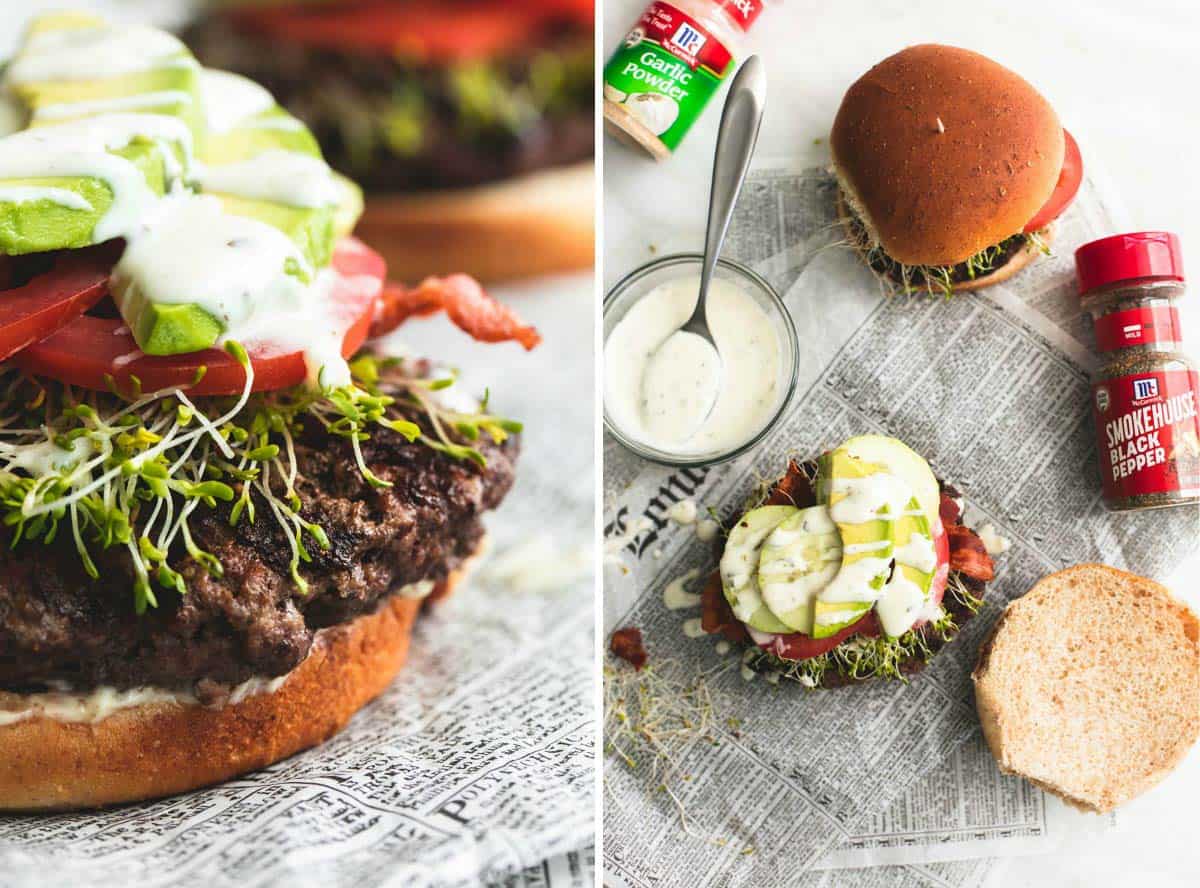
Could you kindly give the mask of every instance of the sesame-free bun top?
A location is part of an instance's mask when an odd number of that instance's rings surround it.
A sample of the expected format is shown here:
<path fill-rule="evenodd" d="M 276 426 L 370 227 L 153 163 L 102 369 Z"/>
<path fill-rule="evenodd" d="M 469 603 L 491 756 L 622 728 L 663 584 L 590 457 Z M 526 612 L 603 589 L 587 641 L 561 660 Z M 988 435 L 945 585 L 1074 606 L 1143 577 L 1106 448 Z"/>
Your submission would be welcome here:
<path fill-rule="evenodd" d="M 1021 231 L 1048 200 L 1056 185 L 1064 159 L 1064 135 L 1055 110 L 1029 83 L 1008 69 L 975 52 L 943 45 L 927 44 L 910 47 L 878 63 L 848 89 L 833 124 L 831 142 L 835 171 L 853 209 L 861 216 L 870 234 L 891 257 L 907 265 L 953 265 Z"/>

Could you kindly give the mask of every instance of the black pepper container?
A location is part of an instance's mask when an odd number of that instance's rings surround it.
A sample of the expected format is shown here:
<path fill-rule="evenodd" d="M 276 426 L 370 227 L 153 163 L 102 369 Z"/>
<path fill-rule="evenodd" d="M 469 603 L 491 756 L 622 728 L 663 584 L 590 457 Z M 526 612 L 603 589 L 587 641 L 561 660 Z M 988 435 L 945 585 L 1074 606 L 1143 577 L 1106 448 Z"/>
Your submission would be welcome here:
<path fill-rule="evenodd" d="M 1177 301 L 1185 294 L 1182 253 L 1178 236 L 1167 232 L 1140 232 L 1103 238 L 1080 247 L 1075 256 L 1082 305 L 1092 316 L 1102 365 L 1094 376 L 1092 393 L 1105 503 L 1109 509 L 1121 511 L 1180 506 L 1200 507 L 1200 381 L 1196 365 L 1183 352 Z"/>

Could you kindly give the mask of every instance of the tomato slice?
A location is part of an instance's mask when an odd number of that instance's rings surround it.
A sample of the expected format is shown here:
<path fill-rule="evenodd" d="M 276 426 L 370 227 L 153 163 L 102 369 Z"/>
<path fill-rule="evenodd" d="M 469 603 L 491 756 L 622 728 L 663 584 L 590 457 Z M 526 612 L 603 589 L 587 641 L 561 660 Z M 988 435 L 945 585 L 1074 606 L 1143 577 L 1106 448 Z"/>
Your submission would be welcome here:
<path fill-rule="evenodd" d="M 1081 185 L 1083 170 L 1081 155 L 1077 143 L 1069 132 L 1064 129 L 1065 148 L 1063 166 L 1056 186 L 1047 202 L 1027 224 L 1022 231 L 1029 233 L 1038 231 L 1059 217 L 1073 201 Z"/>
<path fill-rule="evenodd" d="M 573 21 L 591 25 L 595 11 L 591 0 L 569 0 L 502 2 L 498 0 L 463 0 L 449 5 L 442 0 L 410 0 L 404 3 L 384 2 L 239 10 L 231 14 L 244 27 L 275 39 L 314 47 L 376 51 L 435 62 L 463 61 L 492 57 L 522 48 L 554 21 Z"/>
<path fill-rule="evenodd" d="M 0 292 L 0 361 L 45 338 L 82 315 L 106 294 L 112 261 L 111 251 L 91 249 L 70 252 L 55 259 L 53 268 L 17 288 Z"/>
<path fill-rule="evenodd" d="M 143 391 L 150 392 L 177 386 L 187 387 L 189 395 L 240 395 L 245 383 L 245 372 L 233 357 L 219 348 L 172 356 L 148 356 L 141 352 L 121 319 L 84 316 L 77 318 L 48 337 L 16 354 L 12 359 L 16 365 L 31 373 L 92 390 L 108 390 L 107 376 L 111 376 L 121 390 L 127 390 L 136 375 Z M 342 355 L 348 358 L 359 349 L 368 336 L 378 291 L 373 292 L 353 279 L 369 276 L 382 282 L 387 270 L 383 258 L 354 238 L 345 238 L 336 246 L 332 264 L 345 280 L 331 295 L 346 318 L 355 320 L 343 340 Z M 249 352 L 254 373 L 253 391 L 267 391 L 298 385 L 306 379 L 307 371 L 302 352 L 274 353 L 264 348 Z M 203 378 L 196 385 L 192 384 L 201 368 L 206 368 Z"/>
<path fill-rule="evenodd" d="M 882 633 L 874 610 L 871 610 L 859 620 L 830 637 L 817 639 L 803 633 L 796 633 L 773 636 L 770 640 L 758 643 L 761 648 L 783 659 L 802 660 L 819 656 L 833 649 L 853 635 L 858 634 L 874 638 Z M 948 579 L 949 567 L 949 554 L 948 537 L 940 518 L 935 526 L 934 541 L 937 564 L 930 592 L 932 600 L 937 604 L 941 604 Z"/>

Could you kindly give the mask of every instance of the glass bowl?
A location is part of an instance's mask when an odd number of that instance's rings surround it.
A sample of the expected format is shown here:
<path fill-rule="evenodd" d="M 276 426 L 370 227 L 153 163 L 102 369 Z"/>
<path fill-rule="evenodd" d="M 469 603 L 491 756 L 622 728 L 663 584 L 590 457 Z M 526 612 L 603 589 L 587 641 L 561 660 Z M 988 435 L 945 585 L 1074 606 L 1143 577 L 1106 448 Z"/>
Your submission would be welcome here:
<path fill-rule="evenodd" d="M 779 342 L 780 364 L 776 384 L 777 402 L 768 420 L 743 441 L 730 448 L 708 452 L 691 451 L 680 453 L 659 449 L 628 434 L 611 418 L 606 400 L 604 411 L 604 427 L 622 446 L 646 460 L 665 465 L 682 467 L 711 465 L 731 460 L 753 448 L 779 422 L 794 392 L 799 364 L 798 342 L 794 324 L 781 298 L 764 278 L 748 267 L 732 260 L 719 259 L 713 277 L 736 281 L 753 298 L 772 321 Z M 703 255 L 690 253 L 665 256 L 635 269 L 618 282 L 606 295 L 603 307 L 603 330 L 605 347 L 612 331 L 636 302 L 661 283 L 688 275 L 700 276 Z"/>

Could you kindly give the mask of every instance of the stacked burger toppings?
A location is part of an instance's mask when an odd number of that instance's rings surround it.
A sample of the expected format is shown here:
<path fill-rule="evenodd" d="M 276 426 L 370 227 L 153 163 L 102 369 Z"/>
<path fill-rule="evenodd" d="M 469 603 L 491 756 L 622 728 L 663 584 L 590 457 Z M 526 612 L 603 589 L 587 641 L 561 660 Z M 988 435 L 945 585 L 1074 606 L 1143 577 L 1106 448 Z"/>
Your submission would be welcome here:
<path fill-rule="evenodd" d="M 995 568 L 981 538 L 961 523 L 962 506 L 956 490 L 938 481 L 924 460 L 899 440 L 871 434 L 851 439 L 812 462 L 795 462 L 740 518 L 724 539 L 720 568 L 703 590 L 703 630 L 747 646 L 746 662 L 758 671 L 774 672 L 810 687 L 829 687 L 876 677 L 901 678 L 922 668 L 977 610 Z"/>

